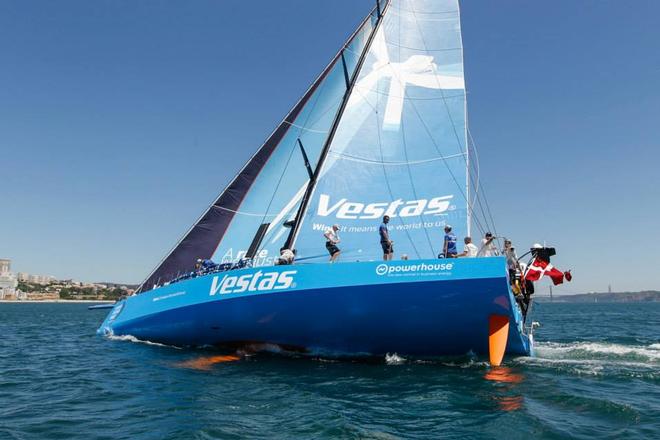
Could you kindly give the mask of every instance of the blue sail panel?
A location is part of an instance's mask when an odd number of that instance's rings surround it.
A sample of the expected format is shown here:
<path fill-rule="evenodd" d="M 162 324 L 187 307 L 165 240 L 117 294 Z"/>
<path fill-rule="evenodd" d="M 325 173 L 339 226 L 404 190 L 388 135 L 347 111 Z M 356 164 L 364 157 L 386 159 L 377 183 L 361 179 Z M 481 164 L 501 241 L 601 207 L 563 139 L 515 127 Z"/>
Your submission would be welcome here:
<path fill-rule="evenodd" d="M 240 206 L 234 213 L 234 217 L 214 252 L 212 257 L 215 261 L 225 263 L 238 261 L 245 256 L 259 226 L 265 223 L 269 224 L 265 235 L 253 260 L 253 266 L 272 265 L 288 236 L 290 229 L 284 226 L 285 222 L 294 219 L 309 183 L 309 176 L 300 148 L 301 144 L 308 157 L 311 167 L 315 167 L 320 159 L 322 149 L 337 115 L 341 103 L 347 89 L 346 77 L 353 75 L 357 64 L 354 54 L 362 52 L 373 28 L 372 21 L 368 18 L 350 40 L 342 54 L 335 60 L 315 91 L 294 121 L 267 163 L 262 169 L 241 202 Z"/>
<path fill-rule="evenodd" d="M 312 166 L 318 162 L 321 150 L 328 136 L 329 129 L 336 117 L 337 110 L 346 90 L 344 64 L 351 75 L 357 64 L 353 54 L 363 51 L 374 24 L 373 11 L 362 23 L 348 41 L 301 99 L 261 147 L 217 198 L 158 265 L 141 285 L 137 292 L 145 291 L 193 270 L 197 258 L 212 258 L 218 261 L 236 261 L 244 255 L 261 224 L 271 223 L 255 261 L 259 264 L 271 264 L 280 247 L 286 239 L 286 231 L 282 224 L 293 217 L 297 211 L 309 179 L 301 154 L 297 149 L 298 138 L 303 144 Z"/>
<path fill-rule="evenodd" d="M 370 260 L 382 257 L 377 229 L 384 214 L 391 216 L 390 228 L 396 255 L 406 254 L 411 258 L 433 258 L 442 250 L 443 226 L 450 223 L 456 235 L 462 237 L 468 234 L 466 109 L 458 1 L 394 0 L 386 8 L 382 24 L 376 33 L 334 136 L 296 242 L 299 256 L 314 259 L 323 256 L 324 229 L 338 223 L 341 228 L 343 259 Z"/>

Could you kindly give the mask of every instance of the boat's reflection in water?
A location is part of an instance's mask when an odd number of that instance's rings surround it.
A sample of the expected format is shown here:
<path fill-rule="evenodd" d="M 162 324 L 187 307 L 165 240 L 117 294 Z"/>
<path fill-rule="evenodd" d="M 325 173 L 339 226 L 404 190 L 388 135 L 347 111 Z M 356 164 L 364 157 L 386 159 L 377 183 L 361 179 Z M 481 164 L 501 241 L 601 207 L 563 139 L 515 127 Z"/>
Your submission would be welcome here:
<path fill-rule="evenodd" d="M 491 369 L 484 375 L 484 379 L 495 382 L 498 387 L 493 397 L 502 411 L 514 411 L 522 409 L 523 405 L 523 396 L 517 390 L 518 386 L 523 383 L 525 378 L 523 374 L 519 373 L 508 367 L 496 367 Z"/>
<path fill-rule="evenodd" d="M 214 365 L 227 362 L 232 362 L 240 360 L 240 357 L 236 355 L 215 355 L 213 356 L 202 356 L 191 359 L 186 361 L 180 362 L 175 364 L 176 367 L 207 371 L 211 370 Z"/>
<path fill-rule="evenodd" d="M 519 389 L 521 384 L 525 381 L 525 377 L 520 371 L 507 367 L 502 366 L 489 369 L 482 377 L 487 381 L 492 382 L 495 387 L 492 391 L 491 397 L 501 411 L 517 411 L 523 408 L 524 400 Z M 245 347 L 233 354 L 202 355 L 180 362 L 174 364 L 175 367 L 203 371 L 211 371 L 216 365 L 238 361 L 247 356 L 263 351 L 270 352 L 274 350 L 254 350 L 258 347 L 249 346 L 250 350 Z"/>

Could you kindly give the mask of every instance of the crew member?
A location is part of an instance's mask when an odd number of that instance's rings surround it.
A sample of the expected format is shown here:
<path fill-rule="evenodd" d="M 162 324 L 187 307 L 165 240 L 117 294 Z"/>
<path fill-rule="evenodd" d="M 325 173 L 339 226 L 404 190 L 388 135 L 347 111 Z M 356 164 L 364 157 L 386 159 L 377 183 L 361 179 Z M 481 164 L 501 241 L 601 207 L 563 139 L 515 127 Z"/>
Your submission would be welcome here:
<path fill-rule="evenodd" d="M 457 257 L 464 257 L 473 258 L 477 256 L 478 252 L 478 248 L 472 242 L 472 241 L 471 237 L 465 237 L 464 240 L 464 248 L 463 252 L 457 255 Z"/>
<path fill-rule="evenodd" d="M 213 269 L 217 266 L 211 259 L 197 259 L 196 269 L 200 272 L 207 272 Z"/>
<path fill-rule="evenodd" d="M 482 239 L 480 248 L 478 254 L 479 257 L 488 257 L 497 256 L 498 254 L 497 246 L 494 242 L 495 238 L 491 232 L 486 232 L 484 239 Z"/>
<path fill-rule="evenodd" d="M 337 245 L 340 241 L 340 238 L 338 236 L 338 232 L 340 229 L 339 225 L 335 224 L 330 228 L 323 234 L 326 239 L 326 243 L 325 245 L 330 255 L 330 263 L 334 263 L 339 256 L 341 252 Z"/>
<path fill-rule="evenodd" d="M 383 252 L 383 258 L 386 262 L 392 260 L 393 254 L 394 253 L 393 246 L 393 242 L 390 238 L 388 226 L 387 226 L 390 220 L 389 216 L 385 215 L 383 218 L 383 223 L 380 225 L 379 230 L 380 242 Z"/>
<path fill-rule="evenodd" d="M 511 241 L 505 238 L 504 243 L 504 247 L 502 253 L 506 258 L 508 270 L 509 270 L 510 278 L 512 280 L 515 278 L 516 272 L 519 268 L 518 259 L 514 248 Z"/>
<path fill-rule="evenodd" d="M 281 247 L 283 248 L 280 248 L 280 255 L 275 262 L 275 265 L 289 265 L 293 263 L 295 256 L 295 251 L 292 251 L 292 250 L 285 247 Z"/>
<path fill-rule="evenodd" d="M 445 233 L 443 247 L 443 257 L 448 258 L 456 258 L 457 254 L 457 249 L 456 245 L 457 243 L 457 239 L 455 235 L 451 232 L 453 228 L 449 225 L 447 225 L 443 228 Z"/>

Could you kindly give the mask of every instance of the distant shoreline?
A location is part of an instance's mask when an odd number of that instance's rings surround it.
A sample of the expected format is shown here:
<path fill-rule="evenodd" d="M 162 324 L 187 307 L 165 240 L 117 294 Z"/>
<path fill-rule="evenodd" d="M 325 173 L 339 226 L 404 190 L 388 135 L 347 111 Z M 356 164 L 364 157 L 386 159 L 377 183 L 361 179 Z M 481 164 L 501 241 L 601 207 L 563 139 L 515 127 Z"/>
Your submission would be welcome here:
<path fill-rule="evenodd" d="M 540 296 L 535 296 L 536 300 L 543 303 L 551 302 L 564 303 L 595 303 L 599 302 L 608 303 L 639 303 L 660 302 L 660 291 L 647 290 L 649 291 L 629 292 L 605 292 L 581 294 L 556 295 L 552 297 L 546 295 Z"/>
<path fill-rule="evenodd" d="M 0 303 L 24 303 L 28 304 L 43 303 L 107 303 L 111 304 L 115 302 L 111 300 L 63 300 L 58 300 L 0 300 Z"/>

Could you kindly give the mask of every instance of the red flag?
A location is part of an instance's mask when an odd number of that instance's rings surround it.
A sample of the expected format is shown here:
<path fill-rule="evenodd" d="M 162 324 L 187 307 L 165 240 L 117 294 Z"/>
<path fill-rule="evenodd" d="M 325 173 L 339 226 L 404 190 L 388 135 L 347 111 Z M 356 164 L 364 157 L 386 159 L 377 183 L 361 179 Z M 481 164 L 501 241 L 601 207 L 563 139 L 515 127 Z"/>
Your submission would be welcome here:
<path fill-rule="evenodd" d="M 554 285 L 558 285 L 563 283 L 566 274 L 566 281 L 570 281 L 572 278 L 570 271 L 565 274 L 557 269 L 550 263 L 537 257 L 532 262 L 526 271 L 524 279 L 531 281 L 538 281 L 543 275 L 548 276 L 551 278 Z"/>

